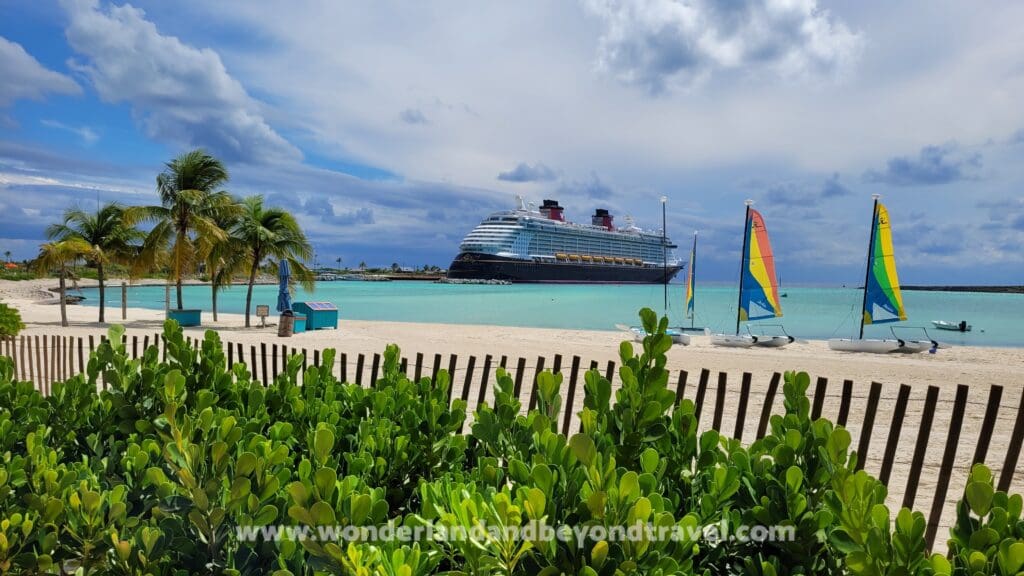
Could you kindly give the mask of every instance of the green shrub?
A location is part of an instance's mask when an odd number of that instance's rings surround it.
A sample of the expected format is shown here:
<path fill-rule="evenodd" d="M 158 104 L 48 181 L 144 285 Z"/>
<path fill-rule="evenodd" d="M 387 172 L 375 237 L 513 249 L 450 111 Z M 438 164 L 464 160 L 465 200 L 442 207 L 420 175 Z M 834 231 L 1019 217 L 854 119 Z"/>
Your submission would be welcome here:
<path fill-rule="evenodd" d="M 988 469 L 974 468 L 949 543 L 949 557 L 928 556 L 924 546 L 925 518 L 905 509 L 892 516 L 885 506 L 885 486 L 857 467 L 848 432 L 823 419 L 811 420 L 806 373 L 784 375 L 784 414 L 772 416 L 769 434 L 747 447 L 712 430 L 699 435 L 692 401 L 675 406 L 665 367 L 666 324 L 647 309 L 640 314 L 648 335 L 637 350 L 628 342 L 620 347 L 622 387 L 617 390 L 597 371 L 587 372 L 580 432 L 568 438 L 558 432 L 562 375 L 539 373 L 537 410 L 524 412 L 508 372 L 497 370 L 494 402 L 477 410 L 469 434 L 460 433 L 467 415 L 465 401 L 448 402 L 449 374 L 413 381 L 399 371 L 399 348 L 386 348 L 381 379 L 366 388 L 336 381 L 329 368 L 310 367 L 300 377 L 302 357 L 293 357 L 271 385 L 264 387 L 241 364 L 228 367 L 217 334 L 209 331 L 198 347 L 190 347 L 173 321 L 165 325 L 166 361 L 151 346 L 140 359 L 128 358 L 117 326 L 90 358 L 86 374 L 55 385 L 45 398 L 28 383 L 15 381 L 10 359 L 0 358 L 0 574 L 384 574 L 388 575 L 473 574 L 616 576 L 622 574 L 862 574 L 867 575 L 1018 574 L 1024 564 L 1022 498 L 995 492 Z M 383 526 L 468 534 L 460 539 L 339 541 L 305 537 L 339 527 Z M 710 539 L 703 529 L 769 525 L 786 529 L 789 538 L 763 542 L 732 538 Z M 570 527 L 611 530 L 634 526 L 677 530 L 678 538 L 619 539 L 575 532 Z M 243 538 L 240 528 L 295 527 L 281 538 Z M 503 529 L 530 526 L 560 531 L 512 532 Z M 322 364 L 332 367 L 335 352 L 327 350 Z M 498 532 L 473 532 L 484 525 Z"/>
<path fill-rule="evenodd" d="M 10 337 L 17 336 L 20 331 L 25 328 L 20 314 L 18 310 L 6 304 L 0 303 L 0 337 Z"/>

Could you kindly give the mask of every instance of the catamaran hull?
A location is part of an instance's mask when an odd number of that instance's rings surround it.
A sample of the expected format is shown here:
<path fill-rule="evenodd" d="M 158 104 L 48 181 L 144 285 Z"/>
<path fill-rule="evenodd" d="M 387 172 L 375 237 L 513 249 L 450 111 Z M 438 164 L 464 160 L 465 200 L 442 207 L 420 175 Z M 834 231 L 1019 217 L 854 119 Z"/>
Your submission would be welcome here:
<path fill-rule="evenodd" d="M 690 336 L 671 328 L 667 329 L 666 333 L 672 340 L 673 344 L 676 344 L 685 346 L 690 344 L 691 340 Z M 634 341 L 638 342 L 642 342 L 647 335 L 646 331 L 639 327 L 631 327 L 630 330 L 634 335 Z"/>
<path fill-rule="evenodd" d="M 935 348 L 944 348 L 948 346 L 926 340 L 890 340 L 866 339 L 862 340 L 848 339 L 829 339 L 829 346 L 832 350 L 848 352 L 860 352 L 886 354 L 891 353 L 900 353 L 911 354 L 923 352 Z"/>
<path fill-rule="evenodd" d="M 672 279 L 682 269 L 679 265 L 665 267 L 611 264 L 556 262 L 524 260 L 475 253 L 463 252 L 458 255 L 449 267 L 447 277 L 455 279 L 489 279 L 504 280 L 516 283 L 617 283 L 662 284 Z"/>
<path fill-rule="evenodd" d="M 793 338 L 786 336 L 758 336 L 755 345 L 759 347 L 776 348 L 781 348 L 793 342 Z"/>
<path fill-rule="evenodd" d="M 749 348 L 755 345 L 759 339 L 755 337 L 747 335 L 711 334 L 710 338 L 712 345 L 723 347 L 744 348 Z"/>

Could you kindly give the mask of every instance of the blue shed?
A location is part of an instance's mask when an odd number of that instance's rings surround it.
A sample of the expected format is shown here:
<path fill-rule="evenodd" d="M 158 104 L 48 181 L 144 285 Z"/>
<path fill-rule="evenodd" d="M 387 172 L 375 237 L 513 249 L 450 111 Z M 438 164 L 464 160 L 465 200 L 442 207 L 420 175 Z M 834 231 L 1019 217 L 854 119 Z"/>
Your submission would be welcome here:
<path fill-rule="evenodd" d="M 337 328 L 338 320 L 338 310 L 337 306 L 329 302 L 297 302 L 293 304 L 293 311 L 298 315 L 306 317 L 305 330 L 315 330 L 325 328 Z"/>

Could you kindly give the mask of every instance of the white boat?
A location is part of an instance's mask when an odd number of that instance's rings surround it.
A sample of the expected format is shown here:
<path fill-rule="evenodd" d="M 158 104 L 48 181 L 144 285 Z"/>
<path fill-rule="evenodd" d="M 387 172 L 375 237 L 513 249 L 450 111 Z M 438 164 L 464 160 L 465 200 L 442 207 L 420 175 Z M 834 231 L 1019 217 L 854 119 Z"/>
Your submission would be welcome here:
<path fill-rule="evenodd" d="M 926 338 L 922 340 L 898 338 L 892 329 L 894 339 L 864 339 L 864 325 L 905 321 L 907 318 L 902 299 L 895 261 L 890 220 L 885 206 L 879 202 L 880 195 L 873 195 L 874 203 L 865 282 L 859 337 L 855 339 L 830 339 L 828 343 L 831 350 L 850 352 L 860 352 L 886 354 L 891 353 L 905 353 L 910 354 L 937 350 L 948 346 L 933 340 L 923 328 Z"/>
<path fill-rule="evenodd" d="M 933 320 L 932 324 L 938 329 L 950 331 L 967 332 L 972 331 L 972 326 L 965 321 L 958 322 L 950 322 L 942 320 Z"/>
<path fill-rule="evenodd" d="M 762 336 L 752 334 L 748 325 L 748 334 L 740 334 L 741 322 L 780 317 L 782 313 L 778 292 L 778 282 L 774 264 L 774 260 L 764 220 L 759 212 L 751 208 L 752 201 L 747 199 L 743 248 L 741 252 L 741 268 L 739 288 L 739 300 L 737 308 L 736 330 L 734 334 L 709 334 L 713 346 L 748 348 L 753 346 L 774 347 L 783 347 L 794 341 L 793 337 L 772 335 Z"/>

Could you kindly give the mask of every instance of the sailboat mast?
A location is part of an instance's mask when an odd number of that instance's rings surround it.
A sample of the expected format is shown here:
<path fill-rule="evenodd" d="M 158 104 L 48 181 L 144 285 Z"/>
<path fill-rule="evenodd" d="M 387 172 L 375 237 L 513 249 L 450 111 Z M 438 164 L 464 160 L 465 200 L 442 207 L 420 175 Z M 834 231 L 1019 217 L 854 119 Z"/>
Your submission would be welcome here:
<path fill-rule="evenodd" d="M 749 199 L 745 201 L 746 209 L 744 222 L 743 241 L 743 246 L 741 252 L 741 261 L 739 287 L 739 291 L 737 307 L 736 326 L 736 333 L 738 336 L 741 322 L 742 299 L 744 278 L 745 274 L 744 265 L 748 246 L 750 226 L 750 207 L 754 201 Z"/>
<path fill-rule="evenodd" d="M 876 232 L 878 205 L 880 194 L 872 194 L 873 201 L 872 220 L 868 251 L 867 261 L 863 291 L 863 295 L 862 308 L 860 316 L 860 320 L 859 339 L 863 339 L 864 333 L 864 323 L 865 311 L 867 304 L 868 283 L 872 269 L 873 261 L 874 245 Z"/>
<path fill-rule="evenodd" d="M 667 230 L 666 207 L 667 197 L 662 195 L 660 199 L 662 207 L 663 222 L 662 233 L 663 261 L 663 267 L 664 295 L 663 308 L 666 314 L 668 313 L 668 284 L 669 280 L 667 270 Z"/>
<path fill-rule="evenodd" d="M 695 316 L 695 267 L 696 257 L 697 237 L 698 233 L 695 229 L 694 234 L 693 245 L 691 253 L 691 257 L 689 275 L 690 280 L 688 288 L 690 301 L 691 299 L 693 303 L 693 311 L 690 315 L 691 323 L 691 328 L 694 328 Z"/>

